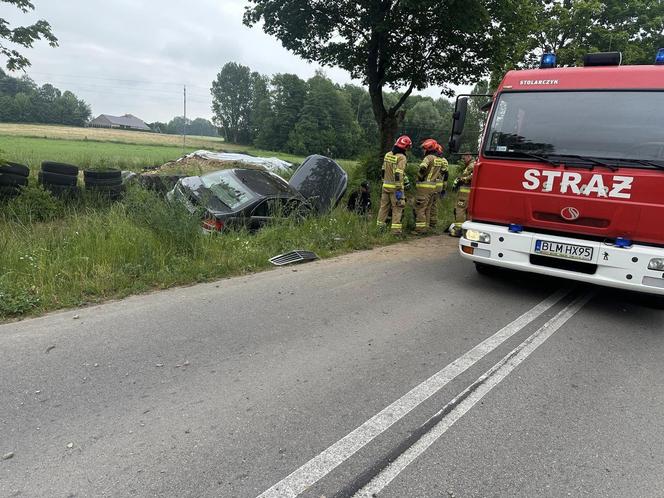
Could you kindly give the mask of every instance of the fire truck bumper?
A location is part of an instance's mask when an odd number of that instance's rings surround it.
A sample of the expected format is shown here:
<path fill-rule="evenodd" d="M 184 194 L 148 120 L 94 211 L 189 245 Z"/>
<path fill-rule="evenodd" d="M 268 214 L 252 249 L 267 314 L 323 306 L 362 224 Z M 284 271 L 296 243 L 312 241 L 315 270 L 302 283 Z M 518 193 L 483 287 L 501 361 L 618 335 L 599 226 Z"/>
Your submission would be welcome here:
<path fill-rule="evenodd" d="M 466 222 L 463 226 L 463 234 L 459 246 L 460 254 L 465 258 L 481 264 L 546 275 L 616 288 L 659 295 L 664 295 L 664 248 L 653 247 L 634 244 L 627 247 L 621 247 L 609 243 L 523 231 L 505 226 L 472 222 Z"/>

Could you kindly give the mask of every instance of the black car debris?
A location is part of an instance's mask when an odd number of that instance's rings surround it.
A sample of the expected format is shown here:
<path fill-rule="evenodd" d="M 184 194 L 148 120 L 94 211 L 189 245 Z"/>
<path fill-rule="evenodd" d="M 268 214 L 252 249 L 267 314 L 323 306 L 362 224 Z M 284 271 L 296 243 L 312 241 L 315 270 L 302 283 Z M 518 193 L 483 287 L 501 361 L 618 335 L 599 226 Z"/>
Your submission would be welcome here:
<path fill-rule="evenodd" d="M 208 231 L 220 231 L 232 227 L 245 227 L 251 230 L 256 230 L 278 217 L 303 216 L 310 214 L 324 214 L 334 208 L 345 194 L 348 182 L 347 173 L 334 161 L 319 154 L 308 157 L 294 173 L 289 182 L 269 171 L 253 169 L 231 169 L 214 172 L 200 176 L 189 177 L 180 179 L 168 194 L 168 199 L 180 201 L 192 214 L 201 216 L 204 229 Z"/>

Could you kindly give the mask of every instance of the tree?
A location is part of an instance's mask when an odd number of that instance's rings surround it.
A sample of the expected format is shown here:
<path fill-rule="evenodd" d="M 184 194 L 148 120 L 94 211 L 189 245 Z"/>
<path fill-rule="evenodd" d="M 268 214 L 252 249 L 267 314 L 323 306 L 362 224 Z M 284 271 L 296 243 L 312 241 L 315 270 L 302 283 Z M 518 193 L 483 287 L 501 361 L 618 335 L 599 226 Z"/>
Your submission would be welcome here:
<path fill-rule="evenodd" d="M 373 0 L 322 2 L 314 0 L 251 0 L 243 21 L 250 26 L 262 21 L 265 32 L 278 38 L 286 48 L 309 61 L 315 61 L 327 66 L 338 66 L 348 71 L 353 78 L 360 79 L 368 86 L 374 117 L 380 129 L 380 144 L 382 151 L 390 147 L 404 115 L 402 107 L 412 92 L 432 85 L 463 84 L 479 79 L 491 66 L 495 57 L 523 33 L 521 14 L 524 2 L 517 0 Z M 383 92 L 385 88 L 406 89 L 395 104 L 387 106 Z"/>
<path fill-rule="evenodd" d="M 428 138 L 434 138 L 442 142 L 442 131 L 445 124 L 440 113 L 435 105 L 433 100 L 429 98 L 420 100 L 413 108 L 407 111 L 403 126 L 403 132 L 408 135 L 413 141 L 416 151 L 418 145 Z"/>
<path fill-rule="evenodd" d="M 214 115 L 214 120 L 224 131 L 225 140 L 236 143 L 246 143 L 250 136 L 249 127 L 252 99 L 252 85 L 251 72 L 248 67 L 231 62 L 224 65 L 221 71 L 212 85 L 211 91 L 213 98 L 212 108 Z"/>
<path fill-rule="evenodd" d="M 249 128 L 251 141 L 255 143 L 263 128 L 267 125 L 271 115 L 270 96 L 269 84 L 270 84 L 269 78 L 254 71 L 251 76 L 252 82 L 251 110 Z"/>
<path fill-rule="evenodd" d="M 308 81 L 308 90 L 300 117 L 294 128 L 290 133 L 287 149 L 296 154 L 307 155 L 315 153 L 329 155 L 336 157 L 351 157 L 356 154 L 360 132 L 358 124 L 354 119 L 349 103 L 335 85 L 323 73 L 318 73 Z"/>
<path fill-rule="evenodd" d="M 581 63 L 584 55 L 591 52 L 604 51 L 619 51 L 623 53 L 623 62 L 627 64 L 652 64 L 657 50 L 664 44 L 664 3 L 659 1 L 629 0 L 536 0 L 533 4 L 535 9 L 529 43 L 520 55 L 515 52 L 511 67 L 537 64 L 540 55 L 544 52 L 556 52 L 559 65 L 575 65 Z"/>
<path fill-rule="evenodd" d="M 75 126 L 82 126 L 90 119 L 91 111 L 89 105 L 69 91 L 63 93 L 52 85 L 48 83 L 39 88 L 29 77 L 14 78 L 7 75 L 0 69 L 0 121 L 9 122 L 22 122 L 60 124 L 65 124 Z"/>
<path fill-rule="evenodd" d="M 188 132 L 190 135 L 203 136 L 209 136 L 213 137 L 218 136 L 218 130 L 213 123 L 206 119 L 201 118 L 197 118 L 188 123 Z"/>
<path fill-rule="evenodd" d="M 11 71 L 23 69 L 30 66 L 30 61 L 17 50 L 3 42 L 3 40 L 12 44 L 21 46 L 27 48 L 31 48 L 37 40 L 45 39 L 53 47 L 57 47 L 58 41 L 51 31 L 51 27 L 47 21 L 40 20 L 31 25 L 12 27 L 6 19 L 0 17 L 0 55 L 7 58 L 6 65 L 7 69 Z M 24 13 L 34 10 L 34 6 L 30 0 L 0 0 L 0 3 L 7 3 L 16 7 Z"/>
<path fill-rule="evenodd" d="M 285 150 L 291 132 L 300 118 L 307 93 L 307 83 L 294 74 L 277 74 L 272 78 L 270 87 L 270 110 L 261 126 L 256 142 L 257 146 L 271 150 Z"/>

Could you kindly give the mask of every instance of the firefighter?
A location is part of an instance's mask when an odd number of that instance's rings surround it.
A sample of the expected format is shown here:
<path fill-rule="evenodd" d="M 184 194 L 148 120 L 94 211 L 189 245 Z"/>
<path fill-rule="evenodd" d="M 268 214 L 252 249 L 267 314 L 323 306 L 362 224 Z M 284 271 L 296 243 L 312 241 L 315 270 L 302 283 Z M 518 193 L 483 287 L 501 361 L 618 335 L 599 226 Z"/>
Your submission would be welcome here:
<path fill-rule="evenodd" d="M 398 235 L 402 234 L 402 216 L 405 205 L 404 181 L 406 164 L 407 164 L 406 151 L 412 147 L 412 141 L 409 137 L 404 135 L 398 138 L 392 150 L 385 155 L 382 171 L 383 182 L 380 206 L 377 223 L 378 227 L 386 227 L 386 222 L 390 209 L 392 213 L 391 230 L 393 234 Z"/>
<path fill-rule="evenodd" d="M 464 166 L 464 169 L 454 183 L 454 190 L 458 191 L 454 212 L 454 218 L 455 222 L 450 226 L 449 232 L 451 236 L 457 237 L 461 237 L 461 227 L 467 218 L 468 203 L 471 190 L 471 185 L 475 163 L 472 152 L 465 152 L 461 155 Z"/>
<path fill-rule="evenodd" d="M 371 202 L 370 185 L 368 181 L 363 181 L 358 189 L 352 192 L 348 199 L 347 208 L 350 211 L 362 215 L 367 215 L 371 210 Z"/>
<path fill-rule="evenodd" d="M 439 145 L 434 139 L 426 139 L 421 146 L 425 155 L 419 169 L 416 184 L 415 212 L 416 218 L 416 233 L 425 233 L 428 229 L 429 225 L 427 215 L 429 204 L 436 188 L 436 182 L 438 171 L 436 166 L 437 152 Z"/>
<path fill-rule="evenodd" d="M 436 151 L 436 158 L 434 162 L 435 173 L 433 177 L 436 183 L 436 187 L 433 194 L 430 199 L 427 209 L 427 219 L 429 228 L 432 230 L 436 229 L 438 218 L 438 198 L 444 198 L 447 187 L 447 181 L 449 174 L 447 161 L 443 156 L 443 148 L 439 144 Z"/>

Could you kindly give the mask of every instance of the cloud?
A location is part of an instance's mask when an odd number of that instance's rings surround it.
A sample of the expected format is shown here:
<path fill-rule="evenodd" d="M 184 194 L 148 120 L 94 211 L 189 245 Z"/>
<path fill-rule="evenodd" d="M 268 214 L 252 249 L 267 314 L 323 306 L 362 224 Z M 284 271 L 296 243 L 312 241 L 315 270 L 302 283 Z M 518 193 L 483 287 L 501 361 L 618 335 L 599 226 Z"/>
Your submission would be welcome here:
<path fill-rule="evenodd" d="M 246 65 L 263 74 L 294 73 L 304 78 L 311 77 L 319 66 L 303 60 L 284 49 L 279 41 L 264 34 L 258 27 L 248 28 L 241 23 L 246 0 L 198 0 L 187 2 L 179 0 L 35 0 L 36 12 L 22 16 L 15 8 L 0 4 L 0 16 L 21 24 L 41 18 L 49 20 L 61 45 L 54 49 L 41 42 L 25 52 L 33 64 L 27 73 L 40 84 L 50 82 L 62 89 L 69 89 L 91 104 L 94 114 L 117 114 L 132 113 L 148 121 L 166 121 L 182 113 L 184 84 L 188 89 L 188 116 L 209 118 L 211 114 L 210 84 L 224 63 L 233 61 Z M 352 81 L 347 73 L 339 69 L 325 67 L 325 72 L 335 81 L 343 84 Z M 431 89 L 424 93 L 434 96 L 439 95 L 439 90 Z"/>

